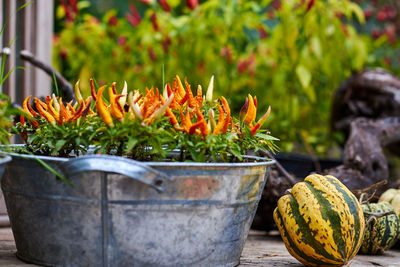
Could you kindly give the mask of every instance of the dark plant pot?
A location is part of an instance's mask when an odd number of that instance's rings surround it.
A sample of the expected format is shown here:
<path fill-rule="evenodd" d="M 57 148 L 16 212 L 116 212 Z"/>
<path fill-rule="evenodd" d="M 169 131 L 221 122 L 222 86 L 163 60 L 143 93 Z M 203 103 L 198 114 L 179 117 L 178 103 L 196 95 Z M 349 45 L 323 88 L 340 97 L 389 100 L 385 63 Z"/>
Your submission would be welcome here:
<path fill-rule="evenodd" d="M 281 177 L 275 167 L 272 167 L 272 171 L 264 189 L 251 228 L 257 230 L 268 231 L 276 229 L 272 216 L 278 200 L 291 186 L 286 180 Z M 295 176 L 300 180 L 302 180 L 308 175 L 313 172 L 319 172 L 342 164 L 342 161 L 338 159 L 319 159 L 321 158 L 313 159 L 312 157 L 304 155 L 289 153 L 278 153 L 275 158 L 287 171 Z"/>
<path fill-rule="evenodd" d="M 308 175 L 313 172 L 320 172 L 326 169 L 332 168 L 342 164 L 342 159 L 318 158 L 314 158 L 310 156 L 292 153 L 277 153 L 275 156 L 276 159 L 288 172 L 301 179 L 305 178 Z"/>

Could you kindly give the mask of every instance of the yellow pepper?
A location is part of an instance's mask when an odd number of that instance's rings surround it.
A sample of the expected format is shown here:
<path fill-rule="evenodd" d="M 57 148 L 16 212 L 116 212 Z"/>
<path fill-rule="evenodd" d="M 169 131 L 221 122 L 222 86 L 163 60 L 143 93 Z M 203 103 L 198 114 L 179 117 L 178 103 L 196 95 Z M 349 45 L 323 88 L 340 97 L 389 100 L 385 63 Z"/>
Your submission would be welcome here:
<path fill-rule="evenodd" d="M 99 114 L 104 122 L 108 127 L 114 127 L 113 120 L 110 113 L 105 105 L 102 95 L 104 90 L 106 86 L 105 85 L 101 87 L 100 87 L 97 93 L 96 98 L 97 98 L 96 105 L 96 109 Z"/>

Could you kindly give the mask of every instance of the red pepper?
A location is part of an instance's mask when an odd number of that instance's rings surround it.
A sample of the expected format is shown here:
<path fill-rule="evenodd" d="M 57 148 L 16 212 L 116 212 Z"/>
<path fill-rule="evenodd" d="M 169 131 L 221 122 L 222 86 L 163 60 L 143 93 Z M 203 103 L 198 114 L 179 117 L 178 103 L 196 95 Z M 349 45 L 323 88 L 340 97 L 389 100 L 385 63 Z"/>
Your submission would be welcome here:
<path fill-rule="evenodd" d="M 95 88 L 94 81 L 93 79 L 90 79 L 91 90 L 91 94 L 94 101 L 98 100 L 97 99 Z"/>

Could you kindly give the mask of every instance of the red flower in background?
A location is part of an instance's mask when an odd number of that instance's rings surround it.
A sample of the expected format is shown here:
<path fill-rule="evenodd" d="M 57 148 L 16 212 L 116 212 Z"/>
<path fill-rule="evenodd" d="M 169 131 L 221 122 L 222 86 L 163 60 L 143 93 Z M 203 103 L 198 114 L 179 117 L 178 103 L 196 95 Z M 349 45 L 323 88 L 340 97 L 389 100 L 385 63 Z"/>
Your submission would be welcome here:
<path fill-rule="evenodd" d="M 117 26 L 118 24 L 118 18 L 115 16 L 111 16 L 108 21 L 108 24 L 112 26 Z"/>
<path fill-rule="evenodd" d="M 152 47 L 148 47 L 148 53 L 150 58 L 154 63 L 157 59 L 157 57 Z"/>
<path fill-rule="evenodd" d="M 120 36 L 119 36 L 117 41 L 119 46 L 124 46 L 126 44 L 127 40 L 128 39 L 124 36 L 122 35 Z"/>
<path fill-rule="evenodd" d="M 384 33 L 386 34 L 388 38 L 390 43 L 393 44 L 396 42 L 396 27 L 393 25 L 388 25 L 385 29 Z"/>
<path fill-rule="evenodd" d="M 162 6 L 163 10 L 167 12 L 171 12 L 171 9 L 169 5 L 166 0 L 159 0 L 160 5 Z"/>
<path fill-rule="evenodd" d="M 364 11 L 364 15 L 366 19 L 367 19 L 373 16 L 373 9 L 369 8 L 370 9 L 365 9 Z"/>
<path fill-rule="evenodd" d="M 132 4 L 129 4 L 130 13 L 127 13 L 126 16 L 127 21 L 133 26 L 135 27 L 135 26 L 139 25 L 141 21 L 141 17 L 135 6 L 131 3 Z"/>
<path fill-rule="evenodd" d="M 79 9 L 77 5 L 78 1 L 76 0 L 68 0 L 68 4 L 67 2 L 63 0 L 59 0 L 59 2 L 62 6 L 64 10 L 67 23 L 68 22 L 72 22 L 77 14 L 79 13 Z"/>
<path fill-rule="evenodd" d="M 248 71 L 248 73 L 252 75 L 255 74 L 256 60 L 255 56 L 254 54 L 250 54 L 246 59 L 238 61 L 237 69 L 238 73 L 242 73 L 246 71 Z"/>
<path fill-rule="evenodd" d="M 150 17 L 152 22 L 153 28 L 155 31 L 159 31 L 160 29 L 157 19 L 156 13 L 154 12 L 153 12 Z"/>
<path fill-rule="evenodd" d="M 375 39 L 379 38 L 381 35 L 382 34 L 380 30 L 375 28 L 375 30 L 374 28 L 371 32 L 371 36 Z"/>
<path fill-rule="evenodd" d="M 227 62 L 231 63 L 233 62 L 233 58 L 232 51 L 230 46 L 224 46 L 226 47 L 222 48 L 220 52 L 221 56 L 226 58 Z"/>
<path fill-rule="evenodd" d="M 147 5 L 150 5 L 151 4 L 150 0 L 138 0 L 138 1 L 143 3 Z"/>
<path fill-rule="evenodd" d="M 77 3 L 78 5 L 78 0 L 68 0 L 69 5 L 76 14 L 78 14 L 79 13 L 79 9 Z"/>
<path fill-rule="evenodd" d="M 166 54 L 168 51 L 169 46 L 173 43 L 172 42 L 171 38 L 167 35 L 161 42 L 163 49 L 163 50 Z"/>
<path fill-rule="evenodd" d="M 382 10 L 378 12 L 377 16 L 377 20 L 381 22 L 385 21 L 387 19 L 387 15 L 385 11 Z"/>
<path fill-rule="evenodd" d="M 186 0 L 186 3 L 188 7 L 192 10 L 193 10 L 199 5 L 198 0 Z"/>
<path fill-rule="evenodd" d="M 266 39 L 268 37 L 268 33 L 266 31 L 263 26 L 259 26 L 257 29 L 260 37 L 262 39 Z"/>
<path fill-rule="evenodd" d="M 315 0 L 310 0 L 307 5 L 307 11 L 312 10 L 310 9 L 314 6 Z"/>
<path fill-rule="evenodd" d="M 275 0 L 272 2 L 272 6 L 276 9 L 279 10 L 281 7 L 281 1 L 279 0 Z"/>

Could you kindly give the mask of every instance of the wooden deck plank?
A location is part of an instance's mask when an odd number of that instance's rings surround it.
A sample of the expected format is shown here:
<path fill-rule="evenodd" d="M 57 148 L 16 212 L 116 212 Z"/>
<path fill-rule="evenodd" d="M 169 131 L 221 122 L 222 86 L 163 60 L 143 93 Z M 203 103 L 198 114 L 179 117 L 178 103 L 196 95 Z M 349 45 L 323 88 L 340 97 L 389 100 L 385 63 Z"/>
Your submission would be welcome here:
<path fill-rule="evenodd" d="M 288 253 L 282 241 L 277 233 L 267 236 L 264 232 L 251 231 L 243 251 L 239 267 L 283 266 L 300 267 L 304 265 L 302 265 Z M 15 244 L 13 240 L 12 232 L 10 228 L 6 227 L 7 228 L 0 228 L 0 266 L 12 266 L 16 267 L 25 266 L 38 266 L 36 265 L 26 263 L 18 259 L 15 255 L 16 251 Z M 396 248 L 388 251 L 383 255 L 377 256 L 357 255 L 351 264 L 351 267 L 380 267 L 393 267 L 400 266 L 400 249 Z"/>

